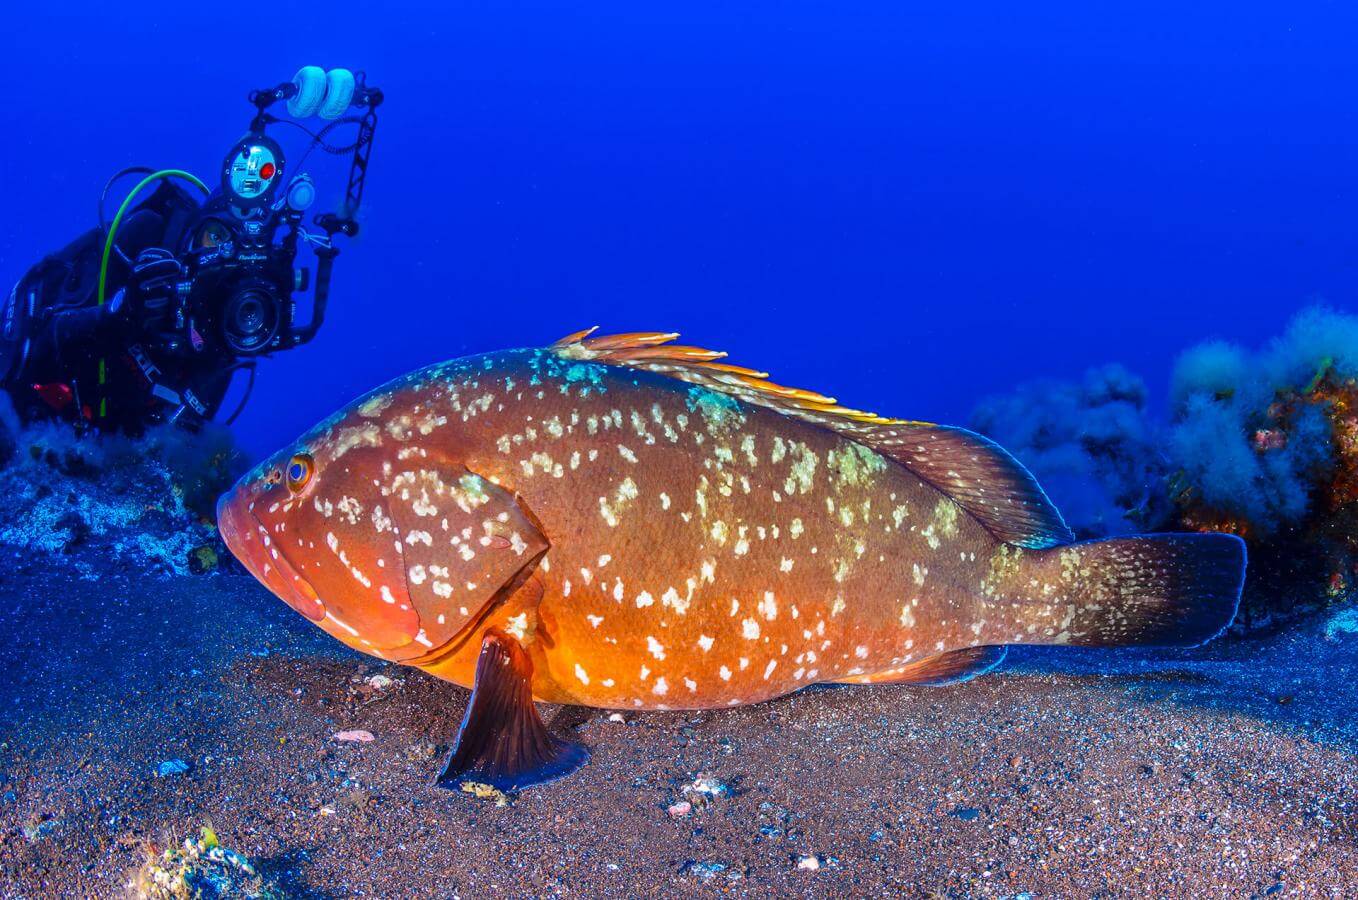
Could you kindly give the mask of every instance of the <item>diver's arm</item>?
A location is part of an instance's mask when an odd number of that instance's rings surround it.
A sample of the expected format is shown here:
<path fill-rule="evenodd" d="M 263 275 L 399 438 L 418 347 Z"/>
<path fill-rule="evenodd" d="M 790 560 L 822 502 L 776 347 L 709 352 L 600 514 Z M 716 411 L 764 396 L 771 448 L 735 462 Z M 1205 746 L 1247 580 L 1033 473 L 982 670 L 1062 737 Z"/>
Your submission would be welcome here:
<path fill-rule="evenodd" d="M 78 367 L 98 353 L 107 351 L 110 342 L 119 340 L 126 334 L 126 323 L 112 303 L 104 306 L 88 306 L 54 312 L 33 336 L 28 365 L 23 368 L 22 376 L 25 381 L 37 384 L 67 380 Z"/>

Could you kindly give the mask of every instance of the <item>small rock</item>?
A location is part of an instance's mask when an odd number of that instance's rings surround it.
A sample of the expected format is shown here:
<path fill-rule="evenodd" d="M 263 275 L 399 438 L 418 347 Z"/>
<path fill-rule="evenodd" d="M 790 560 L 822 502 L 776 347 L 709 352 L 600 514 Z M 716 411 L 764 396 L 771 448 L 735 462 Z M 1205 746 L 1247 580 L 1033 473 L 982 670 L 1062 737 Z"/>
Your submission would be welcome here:
<path fill-rule="evenodd" d="M 692 804 L 687 801 L 680 801 L 669 806 L 667 809 L 669 815 L 674 818 L 681 818 L 687 816 L 692 810 Z"/>
<path fill-rule="evenodd" d="M 332 737 L 336 740 L 346 742 L 372 742 L 375 736 L 370 732 L 366 730 L 346 730 L 335 733 Z"/>
<path fill-rule="evenodd" d="M 706 803 L 715 798 L 729 793 L 729 787 L 715 778 L 700 773 L 692 782 L 683 788 L 684 795 L 693 794 L 700 803 Z"/>
<path fill-rule="evenodd" d="M 219 559 L 214 547 L 207 544 L 192 549 L 189 554 L 188 567 L 190 572 L 194 574 L 205 574 L 214 570 L 218 567 Z"/>
<path fill-rule="evenodd" d="M 959 807 L 955 807 L 950 814 L 964 821 L 972 821 L 976 819 L 980 816 L 980 811 L 974 808 Z"/>
<path fill-rule="evenodd" d="M 385 690 L 393 685 L 393 680 L 388 676 L 381 674 L 375 674 L 365 679 L 366 683 L 373 688 L 379 690 Z"/>
<path fill-rule="evenodd" d="M 1330 640 L 1337 640 L 1340 635 L 1358 634 L 1358 609 L 1347 608 L 1339 611 L 1331 616 L 1324 626 L 1325 637 Z"/>
<path fill-rule="evenodd" d="M 620 713 L 615 712 L 609 715 L 608 721 L 612 722 L 625 724 L 627 719 Z"/>
<path fill-rule="evenodd" d="M 722 872 L 726 870 L 727 866 L 723 863 L 712 861 L 695 861 L 690 863 L 685 867 L 685 871 L 689 874 L 695 875 L 705 881 L 713 878 Z"/>
<path fill-rule="evenodd" d="M 821 862 L 818 856 L 814 855 L 800 856 L 797 862 L 797 866 L 798 870 L 815 871 L 821 867 Z"/>
<path fill-rule="evenodd" d="M 158 763 L 156 770 L 157 777 L 170 777 L 186 773 L 190 768 L 189 764 L 179 759 L 172 759 Z"/>
<path fill-rule="evenodd" d="M 498 807 L 504 807 L 512 804 L 512 797 L 489 784 L 469 781 L 465 781 L 459 786 L 462 791 L 480 800 L 491 801 Z"/>
<path fill-rule="evenodd" d="M 21 827 L 22 834 L 29 843 L 35 843 L 44 838 L 50 833 L 56 830 L 62 823 L 60 819 L 49 819 L 31 818 Z"/>
<path fill-rule="evenodd" d="M 415 761 L 426 761 L 434 758 L 437 754 L 437 749 L 433 743 L 427 742 L 418 742 L 406 748 L 405 755 L 408 759 Z"/>

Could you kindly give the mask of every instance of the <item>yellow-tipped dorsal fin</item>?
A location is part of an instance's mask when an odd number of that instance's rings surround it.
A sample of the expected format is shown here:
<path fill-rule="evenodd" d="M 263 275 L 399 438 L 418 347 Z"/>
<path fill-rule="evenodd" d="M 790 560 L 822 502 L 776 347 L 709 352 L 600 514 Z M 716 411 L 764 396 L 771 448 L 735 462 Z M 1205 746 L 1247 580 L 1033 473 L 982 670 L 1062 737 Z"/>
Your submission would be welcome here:
<path fill-rule="evenodd" d="M 907 424 L 907 420 L 889 418 L 839 405 L 836 399 L 813 391 L 784 386 L 769 380 L 769 373 L 716 361 L 725 358 L 727 353 L 672 343 L 680 336 L 674 332 L 641 332 L 594 336 L 598 326 L 563 337 L 552 346 L 563 356 L 635 368 L 662 374 L 780 412 L 789 416 L 806 420 L 855 436 L 855 425 Z"/>
<path fill-rule="evenodd" d="M 833 397 L 768 381 L 768 373 L 718 362 L 726 353 L 673 344 L 677 332 L 643 332 L 595 337 L 593 328 L 564 337 L 552 347 L 565 358 L 624 366 L 666 375 L 823 427 L 888 456 L 955 501 L 1000 540 L 1034 550 L 1074 541 L 1074 536 L 1031 474 L 1015 459 L 989 439 L 966 430 L 927 422 L 889 418 L 839 405 Z"/>

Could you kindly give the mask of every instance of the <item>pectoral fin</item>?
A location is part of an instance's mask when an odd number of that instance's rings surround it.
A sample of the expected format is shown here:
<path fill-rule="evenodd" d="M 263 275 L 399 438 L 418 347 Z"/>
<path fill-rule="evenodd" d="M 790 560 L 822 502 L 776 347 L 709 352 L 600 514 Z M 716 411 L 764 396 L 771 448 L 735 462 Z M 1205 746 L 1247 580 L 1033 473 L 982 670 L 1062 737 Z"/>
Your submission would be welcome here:
<path fill-rule="evenodd" d="M 455 789 L 466 783 L 484 783 L 507 793 L 556 780 L 573 772 L 589 759 L 585 746 L 550 734 L 534 706 L 531 687 L 532 663 L 528 654 L 516 640 L 495 628 L 486 633 L 477 665 L 472 696 L 447 764 L 435 782 L 440 786 Z"/>
<path fill-rule="evenodd" d="M 939 686 L 967 681 L 991 670 L 1002 662 L 1007 652 L 1005 646 L 981 646 L 934 655 L 904 666 L 872 674 L 838 680 L 842 683 L 871 684 L 906 684 Z"/>

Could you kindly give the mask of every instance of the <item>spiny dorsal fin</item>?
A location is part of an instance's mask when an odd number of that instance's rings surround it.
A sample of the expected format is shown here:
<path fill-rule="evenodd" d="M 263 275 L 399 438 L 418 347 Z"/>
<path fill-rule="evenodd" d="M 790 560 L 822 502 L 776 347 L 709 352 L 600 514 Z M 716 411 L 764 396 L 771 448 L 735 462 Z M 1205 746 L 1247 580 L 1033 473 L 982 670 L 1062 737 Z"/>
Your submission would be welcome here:
<path fill-rule="evenodd" d="M 876 414 L 840 406 L 834 398 L 811 391 L 783 386 L 768 380 L 768 373 L 716 361 L 728 356 L 725 352 L 674 344 L 678 333 L 642 332 L 594 337 L 593 328 L 566 336 L 552 346 L 566 358 L 626 366 L 663 374 L 793 416 L 841 430 L 852 424 L 885 424 L 905 421 L 881 417 Z"/>
<path fill-rule="evenodd" d="M 735 397 L 829 429 L 888 456 L 948 496 L 1000 540 L 1035 550 L 1073 541 L 1074 536 L 1031 474 L 1007 452 L 987 439 L 967 430 L 915 421 L 889 418 L 839 405 L 833 397 L 770 382 L 767 373 L 719 362 L 726 353 L 671 343 L 679 336 L 672 332 L 642 332 L 593 337 L 594 327 L 562 338 L 553 347 L 564 357 L 625 366 L 662 374 Z"/>

